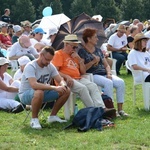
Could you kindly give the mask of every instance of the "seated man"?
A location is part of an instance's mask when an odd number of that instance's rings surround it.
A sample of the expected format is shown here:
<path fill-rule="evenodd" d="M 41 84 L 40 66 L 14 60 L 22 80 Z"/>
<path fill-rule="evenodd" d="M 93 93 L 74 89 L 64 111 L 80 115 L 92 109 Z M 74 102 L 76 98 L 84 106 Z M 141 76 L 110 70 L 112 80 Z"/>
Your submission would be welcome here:
<path fill-rule="evenodd" d="M 127 60 L 127 55 L 128 55 L 126 51 L 127 51 L 127 36 L 124 34 L 126 33 L 126 29 L 125 25 L 122 25 L 122 24 L 117 28 L 117 32 L 110 36 L 108 42 L 107 49 L 110 51 L 112 51 L 112 57 L 117 60 L 116 65 L 116 69 L 117 75 L 120 75 L 120 71 L 121 65 L 125 62 L 123 61 Z"/>
<path fill-rule="evenodd" d="M 25 35 L 21 35 L 23 36 L 20 36 L 18 42 L 14 43 L 10 49 L 9 50 L 8 54 L 9 60 L 19 60 L 17 59 L 25 55 L 29 57 L 30 60 L 32 60 L 38 57 L 39 55 L 35 48 L 31 47 L 31 43 L 29 37 Z"/>
<path fill-rule="evenodd" d="M 55 55 L 52 61 L 52 62 L 56 67 L 58 70 L 60 74 L 64 79 L 69 87 L 70 87 L 72 92 L 79 94 L 80 97 L 82 101 L 86 107 L 101 107 L 105 109 L 105 106 L 101 97 L 101 95 L 98 88 L 96 84 L 92 82 L 87 79 L 81 77 L 81 75 L 85 74 L 86 72 L 86 70 L 83 59 L 80 58 L 76 51 L 78 47 L 78 43 L 81 43 L 78 39 L 76 35 L 72 34 L 74 35 L 69 35 L 65 36 L 64 43 L 64 48 L 60 50 L 55 52 Z"/>
<path fill-rule="evenodd" d="M 20 67 L 15 73 L 13 78 L 15 79 L 13 80 L 19 80 L 20 82 L 23 72 L 25 66 L 27 66 L 25 65 L 31 61 L 27 56 L 23 56 L 19 58 L 18 61 Z"/>
<path fill-rule="evenodd" d="M 56 100 L 51 113 L 49 117 L 48 118 L 48 122 L 56 122 L 54 121 L 61 122 L 66 122 L 66 120 L 62 120 L 57 116 L 56 116 L 61 107 L 62 107 L 67 100 L 70 94 L 70 90 L 62 78 L 59 74 L 57 70 L 54 66 L 54 65 L 50 63 L 54 55 L 54 49 L 51 47 L 44 47 L 41 52 L 38 58 L 38 59 L 32 61 L 28 63 L 24 69 L 21 81 L 21 85 L 19 91 L 19 96 L 22 103 L 26 105 L 32 105 L 32 112 L 31 127 L 35 129 L 41 129 L 41 126 L 38 119 L 38 114 L 42 105 L 43 102 L 54 101 Z M 51 79 L 55 79 L 59 84 L 59 86 L 55 86 L 51 85 L 50 84 Z"/>

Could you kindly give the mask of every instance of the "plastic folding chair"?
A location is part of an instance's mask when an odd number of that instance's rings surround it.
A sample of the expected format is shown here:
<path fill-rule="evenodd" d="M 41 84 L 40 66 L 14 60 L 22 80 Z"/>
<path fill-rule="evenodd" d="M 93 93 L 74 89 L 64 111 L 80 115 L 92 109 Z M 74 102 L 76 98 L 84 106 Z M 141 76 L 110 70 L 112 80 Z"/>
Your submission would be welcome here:
<path fill-rule="evenodd" d="M 144 82 L 143 71 L 141 70 L 134 70 L 131 66 L 130 68 L 129 63 L 127 59 L 126 64 L 127 69 L 128 69 L 132 72 L 133 82 L 133 103 L 135 106 L 136 102 L 136 86 L 138 85 L 142 85 L 143 96 L 144 102 L 144 106 L 145 110 L 149 110 L 150 108 L 150 83 L 148 82 Z M 140 76 L 141 80 L 137 82 L 135 78 L 136 74 L 138 74 Z"/>

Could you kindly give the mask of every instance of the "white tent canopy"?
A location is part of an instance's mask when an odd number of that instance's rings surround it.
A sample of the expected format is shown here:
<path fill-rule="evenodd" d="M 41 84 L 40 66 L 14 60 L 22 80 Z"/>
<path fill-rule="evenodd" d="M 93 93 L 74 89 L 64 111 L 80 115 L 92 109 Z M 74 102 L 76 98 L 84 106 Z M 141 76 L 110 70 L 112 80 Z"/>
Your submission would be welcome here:
<path fill-rule="evenodd" d="M 71 19 L 69 18 L 65 15 L 62 13 L 63 14 L 58 14 L 50 16 L 43 17 L 39 25 L 39 27 L 40 27 L 48 34 L 44 35 L 43 39 L 44 37 L 48 37 L 49 35 L 48 36 L 49 32 L 49 29 L 51 29 L 55 28 L 59 30 L 59 29 L 61 25 L 61 24 L 65 23 Z"/>

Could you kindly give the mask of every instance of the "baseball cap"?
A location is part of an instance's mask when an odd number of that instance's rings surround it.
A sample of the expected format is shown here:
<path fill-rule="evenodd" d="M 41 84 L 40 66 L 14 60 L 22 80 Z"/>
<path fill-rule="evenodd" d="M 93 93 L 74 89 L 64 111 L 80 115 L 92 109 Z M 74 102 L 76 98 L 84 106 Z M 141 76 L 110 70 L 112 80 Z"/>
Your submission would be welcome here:
<path fill-rule="evenodd" d="M 34 29 L 33 32 L 35 33 L 39 33 L 46 34 L 46 33 L 42 28 L 38 27 Z"/>
<path fill-rule="evenodd" d="M 9 64 L 9 60 L 3 57 L 0 57 L 0 66 L 4 65 L 5 64 Z"/>
<path fill-rule="evenodd" d="M 53 29 L 49 29 L 49 36 L 52 35 L 57 34 L 58 30 L 57 28 L 51 28 Z"/>
<path fill-rule="evenodd" d="M 23 56 L 19 58 L 18 61 L 19 65 L 21 66 L 25 65 L 32 60 L 28 59 L 30 58 L 26 56 Z"/>
<path fill-rule="evenodd" d="M 21 31 L 21 27 L 18 25 L 14 25 L 13 29 L 15 33 Z"/>

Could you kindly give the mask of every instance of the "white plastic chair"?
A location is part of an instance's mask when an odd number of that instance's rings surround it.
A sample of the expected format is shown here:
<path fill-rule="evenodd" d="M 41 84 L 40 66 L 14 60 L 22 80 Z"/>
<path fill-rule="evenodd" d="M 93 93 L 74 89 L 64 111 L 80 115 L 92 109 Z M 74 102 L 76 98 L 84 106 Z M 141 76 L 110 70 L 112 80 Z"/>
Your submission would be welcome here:
<path fill-rule="evenodd" d="M 74 113 L 75 104 L 76 100 L 77 94 L 76 94 L 72 92 L 71 93 L 68 99 L 64 105 L 64 115 L 66 120 L 69 120 L 71 115 Z M 87 72 L 84 76 L 83 74 L 82 77 L 86 78 L 92 82 L 93 82 L 93 74 L 89 74 Z M 99 86 L 99 91 L 101 89 Z"/>
<path fill-rule="evenodd" d="M 16 60 L 10 60 L 11 68 L 11 75 L 13 76 L 15 72 L 19 69 L 18 61 Z"/>
<path fill-rule="evenodd" d="M 15 72 L 19 69 L 18 61 L 16 60 L 10 60 L 11 70 L 11 75 L 13 76 Z M 10 48 L 8 48 L 7 51 L 7 58 L 9 61 L 9 56 Z"/>
<path fill-rule="evenodd" d="M 144 107 L 146 111 L 147 109 L 147 112 L 150 108 L 150 83 L 148 82 L 144 82 L 143 71 L 139 70 L 137 70 L 131 69 L 133 68 L 129 66 L 129 63 L 127 59 L 126 64 L 127 69 L 128 69 L 132 72 L 133 82 L 133 102 L 135 106 L 136 102 L 136 86 L 138 85 L 142 85 L 143 96 L 144 102 Z M 141 79 L 141 81 L 137 82 L 135 79 L 135 75 L 137 74 L 140 75 Z"/>

